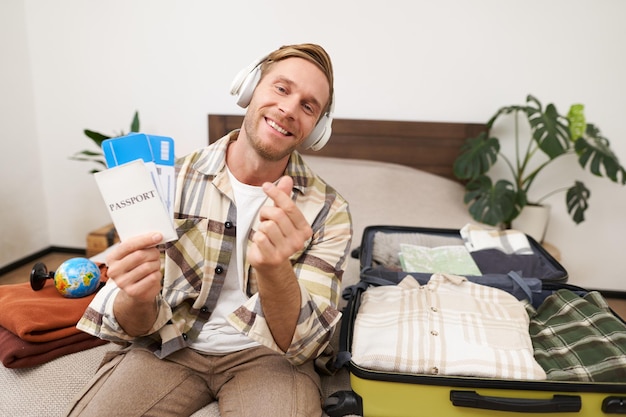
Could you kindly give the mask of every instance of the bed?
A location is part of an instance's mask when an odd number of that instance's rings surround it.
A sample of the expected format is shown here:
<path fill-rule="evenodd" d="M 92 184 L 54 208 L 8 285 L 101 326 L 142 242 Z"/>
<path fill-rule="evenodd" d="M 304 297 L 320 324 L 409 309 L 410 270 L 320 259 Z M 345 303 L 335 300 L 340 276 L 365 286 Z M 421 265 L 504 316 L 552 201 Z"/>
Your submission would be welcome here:
<path fill-rule="evenodd" d="M 455 180 L 452 170 L 452 165 L 458 154 L 461 146 L 466 138 L 475 136 L 486 129 L 485 124 L 469 123 L 434 122 L 344 119 L 333 119 L 332 134 L 329 143 L 319 151 L 305 150 L 302 154 L 349 159 L 368 160 L 399 164 Z M 208 134 L 209 144 L 232 130 L 240 128 L 244 116 L 230 115 L 208 114 Z"/>
<path fill-rule="evenodd" d="M 430 227 L 459 228 L 471 220 L 462 200 L 464 191 L 463 186 L 452 178 L 452 164 L 464 139 L 481 131 L 485 125 L 470 123 L 337 119 L 333 123 L 333 133 L 329 143 L 319 152 L 304 152 L 306 163 L 350 202 L 354 233 L 352 248 L 359 246 L 363 227 L 376 224 L 410 225 Z M 0 366 L 0 415 L 53 417 L 62 415 L 68 402 L 93 375 L 104 353 L 111 349 L 117 349 L 116 345 L 109 344 L 61 357 L 33 368 L 8 369 Z M 211 143 L 228 132 L 241 126 L 242 116 L 210 114 L 208 118 L 208 139 Z M 323 388 L 326 395 L 349 387 L 348 372 L 341 371 L 330 377 L 323 377 Z M 358 260 L 350 258 L 343 280 L 344 287 L 357 281 L 359 274 Z M 212 403 L 195 413 L 193 417 L 219 417 L 218 404 Z"/>

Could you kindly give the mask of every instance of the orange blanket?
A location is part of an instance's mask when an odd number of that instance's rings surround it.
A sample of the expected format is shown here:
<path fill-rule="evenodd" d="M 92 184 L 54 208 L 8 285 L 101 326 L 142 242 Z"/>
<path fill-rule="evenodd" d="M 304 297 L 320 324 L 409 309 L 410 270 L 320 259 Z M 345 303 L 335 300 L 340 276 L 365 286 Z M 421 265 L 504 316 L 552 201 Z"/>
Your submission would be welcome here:
<path fill-rule="evenodd" d="M 44 287 L 38 291 L 33 291 L 29 282 L 24 283 L 0 286 L 0 325 L 23 340 L 30 342 L 48 342 L 81 333 L 75 326 L 91 301 L 94 297 L 95 293 L 83 298 L 65 298 L 55 288 L 53 280 L 48 279 Z M 106 269 L 105 265 L 100 265 L 102 282 L 106 281 Z"/>
<path fill-rule="evenodd" d="M 0 361 L 7 368 L 24 368 L 33 367 L 48 362 L 61 356 L 81 351 L 105 344 L 109 342 L 82 332 L 55 340 L 47 342 L 34 343 L 23 340 L 4 328 L 0 327 Z"/>

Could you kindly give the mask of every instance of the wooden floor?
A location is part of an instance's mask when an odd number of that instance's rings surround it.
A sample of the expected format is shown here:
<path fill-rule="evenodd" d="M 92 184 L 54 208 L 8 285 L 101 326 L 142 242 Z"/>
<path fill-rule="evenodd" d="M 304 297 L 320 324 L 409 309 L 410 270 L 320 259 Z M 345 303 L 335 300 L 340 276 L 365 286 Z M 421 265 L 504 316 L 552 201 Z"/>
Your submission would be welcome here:
<path fill-rule="evenodd" d="M 65 261 L 71 258 L 80 256 L 80 255 L 69 253 L 54 252 L 44 255 L 40 258 L 35 260 L 28 264 L 17 268 L 0 276 L 0 285 L 25 282 L 29 281 L 32 268 L 38 262 L 43 262 L 49 271 L 54 271 Z"/>
<path fill-rule="evenodd" d="M 610 306 L 619 316 L 625 320 L 626 320 L 626 299 L 607 298 L 607 302 L 608 301 Z"/>
<path fill-rule="evenodd" d="M 27 265 L 20 267 L 0 276 L 0 285 L 25 282 L 29 281 L 32 268 L 36 262 L 43 262 L 47 267 L 48 271 L 53 271 L 66 260 L 80 255 L 68 253 L 60 253 L 52 252 L 38 259 Z M 626 299 L 608 298 L 607 299 L 612 309 L 623 318 L 626 320 Z"/>

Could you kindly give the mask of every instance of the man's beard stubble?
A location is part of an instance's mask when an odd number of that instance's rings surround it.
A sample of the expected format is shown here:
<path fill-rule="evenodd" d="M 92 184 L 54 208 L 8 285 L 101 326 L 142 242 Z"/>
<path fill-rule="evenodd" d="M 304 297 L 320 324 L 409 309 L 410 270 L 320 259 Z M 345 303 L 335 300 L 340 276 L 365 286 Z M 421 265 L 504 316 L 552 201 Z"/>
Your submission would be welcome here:
<path fill-rule="evenodd" d="M 257 130 L 254 124 L 254 120 L 246 116 L 243 127 L 245 130 L 245 135 L 252 147 L 257 153 L 259 156 L 268 161 L 275 162 L 281 160 L 292 153 L 296 149 L 296 145 L 290 147 L 283 151 L 279 152 L 269 146 L 265 145 L 260 138 Z M 264 117 L 261 121 L 265 123 Z"/>

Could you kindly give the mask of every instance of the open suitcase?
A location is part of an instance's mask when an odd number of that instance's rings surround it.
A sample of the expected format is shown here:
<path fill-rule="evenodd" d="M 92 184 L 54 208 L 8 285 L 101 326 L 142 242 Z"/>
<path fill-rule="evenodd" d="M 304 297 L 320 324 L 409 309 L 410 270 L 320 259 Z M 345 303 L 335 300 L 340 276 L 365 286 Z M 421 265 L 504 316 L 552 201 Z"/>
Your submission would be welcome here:
<path fill-rule="evenodd" d="M 338 366 L 345 366 L 349 370 L 352 391 L 343 391 L 332 394 L 325 406 L 326 413 L 332 417 L 356 414 L 367 417 L 498 416 L 516 415 L 526 413 L 542 416 L 594 416 L 626 414 L 626 378 L 617 382 L 589 382 L 556 380 L 506 379 L 466 376 L 434 375 L 423 373 L 407 373 L 376 370 L 359 365 L 352 360 L 354 326 L 364 295 L 368 289 L 386 285 L 397 285 L 408 273 L 422 285 L 431 274 L 403 272 L 378 263 L 374 256 L 376 239 L 382 240 L 383 245 L 389 245 L 388 236 L 393 236 L 393 241 L 416 235 L 460 239 L 460 230 L 386 226 L 371 226 L 365 229 L 359 254 L 361 269 L 361 283 L 344 290 L 344 296 L 348 301 L 342 320 Z M 512 285 L 506 291 L 520 299 L 530 291 L 533 305 L 540 305 L 546 297 L 560 289 L 567 289 L 582 296 L 587 290 L 566 283 L 567 271 L 531 237 L 527 236 L 534 257 L 544 275 L 540 277 L 540 289 L 531 288 L 518 278 L 525 273 L 507 277 L 507 266 L 499 265 L 494 273 L 481 269 L 485 277 L 473 277 L 478 284 L 487 276 L 501 275 L 502 280 Z M 624 321 L 615 316 L 621 325 Z"/>

